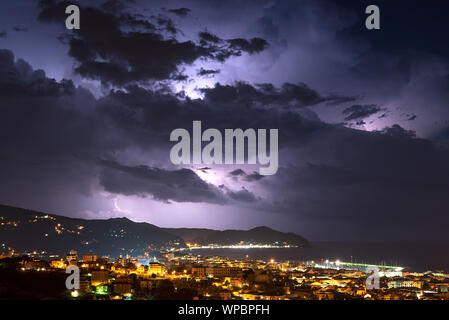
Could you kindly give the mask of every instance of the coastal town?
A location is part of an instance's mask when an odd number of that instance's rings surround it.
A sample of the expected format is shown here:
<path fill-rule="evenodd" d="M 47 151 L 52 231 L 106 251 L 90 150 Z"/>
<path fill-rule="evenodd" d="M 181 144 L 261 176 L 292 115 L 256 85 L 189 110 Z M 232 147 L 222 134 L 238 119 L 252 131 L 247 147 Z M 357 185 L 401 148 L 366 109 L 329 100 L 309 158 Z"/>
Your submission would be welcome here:
<path fill-rule="evenodd" d="M 1 276 L 6 270 L 17 273 L 28 278 L 47 276 L 55 281 L 61 282 L 58 288 L 62 288 L 58 298 L 63 299 L 95 300 L 333 300 L 449 300 L 449 274 L 442 272 L 411 272 L 401 267 L 389 266 L 377 266 L 328 260 L 299 262 L 267 260 L 255 260 L 248 257 L 237 259 L 215 256 L 201 256 L 190 250 L 179 252 L 170 252 L 145 260 L 126 256 L 113 259 L 92 253 L 80 255 L 72 249 L 65 257 L 53 256 L 48 259 L 39 258 L 40 254 L 36 252 L 26 256 L 19 256 L 13 252 L 0 258 L 0 274 L 2 284 L 0 295 L 13 294 L 15 284 Z M 68 275 L 66 271 L 69 266 L 75 266 L 80 272 L 78 289 L 69 290 L 63 286 Z M 370 287 L 367 280 L 373 267 L 379 268 L 379 288 Z"/>

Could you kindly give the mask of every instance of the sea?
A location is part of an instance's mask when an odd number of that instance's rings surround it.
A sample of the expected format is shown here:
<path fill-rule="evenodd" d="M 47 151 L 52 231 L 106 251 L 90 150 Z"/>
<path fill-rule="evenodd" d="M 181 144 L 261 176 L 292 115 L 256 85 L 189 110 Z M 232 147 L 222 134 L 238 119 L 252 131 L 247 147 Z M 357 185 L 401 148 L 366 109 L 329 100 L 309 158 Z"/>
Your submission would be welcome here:
<path fill-rule="evenodd" d="M 297 261 L 299 262 L 312 261 L 338 260 L 348 262 L 397 266 L 403 267 L 407 270 L 416 272 L 435 271 L 449 272 L 449 243 L 445 244 L 441 243 L 362 243 L 340 242 L 311 242 L 308 247 L 288 248 L 227 249 L 198 249 L 191 252 L 205 256 L 211 256 L 215 255 L 232 258 L 240 259 L 246 256 L 252 259 L 283 261 Z"/>

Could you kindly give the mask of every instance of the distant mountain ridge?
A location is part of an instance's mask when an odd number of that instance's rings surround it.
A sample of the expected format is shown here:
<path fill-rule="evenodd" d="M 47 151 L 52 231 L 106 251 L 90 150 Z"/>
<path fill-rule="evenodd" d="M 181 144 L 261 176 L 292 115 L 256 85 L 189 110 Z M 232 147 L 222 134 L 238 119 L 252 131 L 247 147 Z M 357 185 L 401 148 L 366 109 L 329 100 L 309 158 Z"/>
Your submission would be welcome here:
<path fill-rule="evenodd" d="M 308 242 L 306 239 L 293 233 L 284 233 L 264 226 L 260 226 L 249 230 L 225 230 L 223 231 L 207 229 L 187 228 L 165 228 L 163 229 L 170 233 L 179 236 L 187 243 L 202 245 L 218 244 L 223 245 L 234 245 L 242 242 L 245 244 L 255 244 L 284 245 L 307 246 Z"/>
<path fill-rule="evenodd" d="M 265 227 L 258 227 L 247 231 L 237 230 L 230 230 L 220 231 L 207 229 L 163 228 L 144 222 L 134 222 L 126 218 L 115 218 L 100 220 L 92 220 L 73 218 L 13 207 L 0 205 L 0 245 L 10 246 L 19 252 L 45 252 L 55 254 L 65 254 L 72 249 L 76 250 L 80 253 L 96 253 L 102 255 L 117 256 L 121 254 L 142 255 L 146 252 L 156 251 L 167 248 L 177 248 L 186 247 L 186 242 L 192 242 L 200 244 L 208 244 L 212 243 L 220 245 L 238 244 L 242 242 L 247 243 L 272 244 L 276 242 L 280 244 L 287 243 L 291 245 L 307 245 L 307 240 L 292 233 L 284 233 Z"/>
<path fill-rule="evenodd" d="M 38 251 L 36 252 L 46 251 L 50 253 L 64 254 L 73 249 L 81 253 L 97 253 L 103 255 L 119 256 L 121 254 L 141 255 L 148 251 L 157 250 L 164 247 L 184 247 L 186 243 L 179 237 L 171 234 L 152 224 L 134 222 L 126 218 L 114 218 L 102 220 L 92 220 L 72 218 L 51 214 L 0 205 L 0 241 L 21 252 Z"/>

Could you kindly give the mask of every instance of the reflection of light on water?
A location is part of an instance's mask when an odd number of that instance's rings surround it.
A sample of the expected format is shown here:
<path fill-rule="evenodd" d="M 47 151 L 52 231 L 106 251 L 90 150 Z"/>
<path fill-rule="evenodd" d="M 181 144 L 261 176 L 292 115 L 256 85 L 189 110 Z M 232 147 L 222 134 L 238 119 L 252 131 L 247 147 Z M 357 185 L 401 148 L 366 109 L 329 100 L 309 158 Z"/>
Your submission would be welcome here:
<path fill-rule="evenodd" d="M 180 251 L 191 250 L 212 249 L 278 249 L 283 248 L 281 249 L 294 248 L 299 248 L 299 246 L 293 245 L 280 245 L 258 244 L 249 244 L 247 245 L 211 245 L 197 246 L 193 246 L 186 248 L 180 248 L 175 250 Z"/>

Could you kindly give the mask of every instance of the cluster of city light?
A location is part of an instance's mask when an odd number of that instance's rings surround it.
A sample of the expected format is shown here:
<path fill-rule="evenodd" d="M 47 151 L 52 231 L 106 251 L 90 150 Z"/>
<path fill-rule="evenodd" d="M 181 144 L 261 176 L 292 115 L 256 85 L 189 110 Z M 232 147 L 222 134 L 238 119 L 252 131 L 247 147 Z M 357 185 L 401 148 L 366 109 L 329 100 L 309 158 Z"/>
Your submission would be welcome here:
<path fill-rule="evenodd" d="M 4 217 L 0 217 L 1 223 L 0 221 L 0 226 L 6 226 L 11 225 L 15 227 L 17 227 L 20 223 L 20 221 L 10 221 L 2 222 L 6 219 Z"/>
<path fill-rule="evenodd" d="M 121 280 L 132 274 L 136 274 L 138 279 L 151 282 L 166 279 L 171 281 L 179 288 L 185 285 L 189 287 L 200 281 L 209 280 L 210 286 L 201 288 L 201 296 L 228 299 L 259 300 L 287 300 L 302 297 L 296 291 L 306 287 L 314 299 L 334 299 L 326 294 L 344 294 L 365 299 L 391 299 L 391 297 L 409 297 L 413 295 L 418 299 L 426 299 L 433 295 L 441 295 L 442 290 L 434 286 L 427 290 L 422 286 L 427 280 L 424 274 L 402 273 L 403 267 L 350 263 L 338 260 L 323 260 L 319 263 L 279 261 L 274 259 L 262 260 L 251 259 L 247 256 L 243 259 L 233 259 L 217 256 L 202 256 L 189 251 L 177 256 L 172 253 L 166 253 L 167 264 L 158 263 L 156 257 L 151 260 L 144 256 L 147 264 L 135 257 L 117 258 L 113 264 L 107 256 L 100 259 L 97 254 L 86 254 L 80 262 L 76 253 L 71 251 L 67 256 L 67 260 L 51 260 L 49 270 L 39 264 L 22 266 L 22 270 L 48 271 L 55 268 L 64 269 L 67 264 L 77 263 L 90 278 L 91 293 L 110 299 L 133 299 L 135 293 L 130 285 L 118 294 L 115 288 L 115 284 L 122 286 Z M 370 291 L 359 281 L 366 278 L 365 269 L 372 266 L 380 268 L 379 277 L 388 277 L 382 290 Z M 263 283 L 271 283 L 274 281 L 283 291 L 274 295 L 265 292 Z M 441 273 L 438 285 L 446 288 L 449 275 Z M 70 292 L 74 299 L 87 293 L 86 288 Z M 243 276 L 243 270 L 254 270 L 252 279 Z M 290 278 L 290 286 L 285 286 L 283 281 L 279 282 L 278 277 Z M 99 278 L 98 273 L 106 275 Z"/>
<path fill-rule="evenodd" d="M 62 226 L 60 222 L 54 226 L 54 229 L 57 234 L 61 234 L 64 232 L 81 235 L 80 234 L 80 232 L 75 230 L 68 229 Z M 43 219 L 48 220 L 56 221 L 56 218 L 52 216 L 46 215 L 42 216 L 35 216 L 31 219 L 25 221 L 24 223 L 36 223 Z M 17 227 L 23 222 L 21 221 L 6 221 L 4 217 L 0 217 L 1 223 L 0 221 L 0 226 L 12 226 Z M 77 229 L 81 230 L 85 227 L 81 226 L 77 226 Z M 44 237 L 49 237 L 48 233 L 44 233 Z"/>
<path fill-rule="evenodd" d="M 247 249 L 268 248 L 296 248 L 299 246 L 291 245 L 283 245 L 261 244 L 244 244 L 228 245 L 224 245 L 212 244 L 210 245 L 190 245 L 189 244 L 187 248 L 180 248 L 177 250 L 181 251 L 193 249 Z"/>

